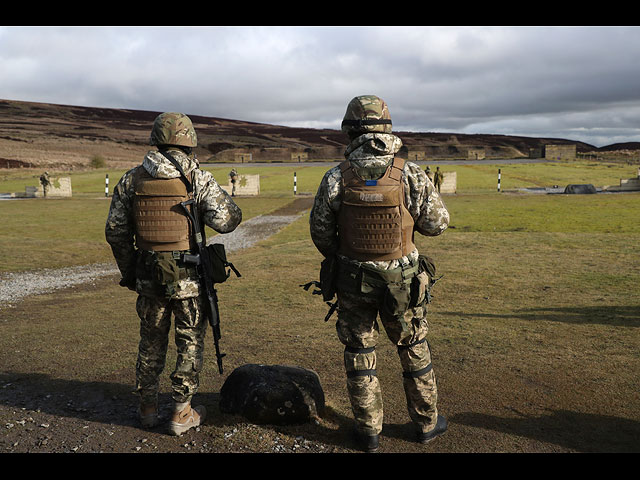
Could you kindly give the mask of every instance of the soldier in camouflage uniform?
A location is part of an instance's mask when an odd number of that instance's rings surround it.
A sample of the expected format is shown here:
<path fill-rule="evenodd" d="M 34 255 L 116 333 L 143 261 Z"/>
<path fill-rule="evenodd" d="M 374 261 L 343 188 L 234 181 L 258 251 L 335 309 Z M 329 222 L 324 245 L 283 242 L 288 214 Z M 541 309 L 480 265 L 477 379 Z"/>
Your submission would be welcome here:
<path fill-rule="evenodd" d="M 201 225 L 205 224 L 222 234 L 233 231 L 242 220 L 241 210 L 208 172 L 201 170 L 192 148 L 197 146 L 197 137 L 191 121 L 185 114 L 163 113 L 155 119 L 149 142 L 159 149 L 147 152 L 141 165 L 126 172 L 115 188 L 106 224 L 105 233 L 122 276 L 120 284 L 138 293 L 136 309 L 141 321 L 139 351 L 136 367 L 136 388 L 140 398 L 139 414 L 142 425 L 149 428 L 158 425 L 158 378 L 164 368 L 172 313 L 175 318 L 175 340 L 177 348 L 177 363 L 171 377 L 175 405 L 169 428 L 172 434 L 178 435 L 202 422 L 206 414 L 204 406 L 191 407 L 191 400 L 198 388 L 203 359 L 204 339 L 207 326 L 197 274 L 192 263 L 186 263 L 183 255 L 195 249 L 194 236 L 186 216 L 178 202 L 193 198 L 197 206 Z M 177 162 L 193 187 L 191 195 L 187 190 L 185 181 L 169 158 Z"/>
<path fill-rule="evenodd" d="M 378 314 L 389 338 L 396 345 L 403 372 L 403 380 L 409 415 L 417 429 L 417 440 L 425 444 L 446 430 L 446 419 L 436 411 L 437 387 L 428 344 L 426 340 L 428 290 L 433 281 L 434 268 L 423 268 L 426 264 L 413 244 L 413 231 L 430 236 L 440 235 L 448 226 L 449 214 L 441 198 L 424 172 L 417 165 L 395 158 L 402 145 L 401 139 L 391 133 L 391 122 L 386 103 L 376 96 L 359 96 L 349 103 L 342 125 L 350 140 L 345 152 L 346 161 L 328 171 L 321 181 L 310 216 L 310 231 L 313 242 L 326 259 L 335 258 L 336 274 L 334 278 L 338 304 L 337 335 L 345 346 L 344 360 L 347 376 L 347 389 L 356 423 L 355 430 L 357 440 L 366 451 L 376 451 L 383 420 L 383 408 L 381 390 L 376 373 L 376 346 L 379 334 Z M 394 208 L 402 214 L 402 223 L 413 224 L 409 231 L 402 233 L 402 248 L 395 246 L 395 253 L 387 254 L 371 243 L 373 254 L 359 253 L 348 244 L 367 242 L 349 230 L 350 223 L 359 223 L 359 210 L 348 210 L 349 204 L 380 201 L 387 197 L 376 192 L 377 184 L 391 176 L 394 169 L 401 194 Z M 353 181 L 359 182 L 360 193 L 354 197 L 351 185 Z M 358 226 L 376 232 L 380 224 L 371 226 L 365 223 Z M 386 226 L 392 229 L 399 227 L 394 223 Z M 375 240 L 379 236 L 375 233 L 369 236 Z"/>
<path fill-rule="evenodd" d="M 43 187 L 43 197 L 47 197 L 50 187 L 51 184 L 50 177 L 47 171 L 46 171 L 40 176 L 39 180 Z"/>
<path fill-rule="evenodd" d="M 434 179 L 433 182 L 439 194 L 441 190 L 441 185 L 444 177 L 442 172 L 439 169 L 439 167 L 436 167 L 436 171 L 434 175 Z"/>
<path fill-rule="evenodd" d="M 238 176 L 237 171 L 234 167 L 230 172 L 229 174 L 230 180 L 232 184 L 232 197 L 235 196 L 236 188 L 236 184 Z"/>

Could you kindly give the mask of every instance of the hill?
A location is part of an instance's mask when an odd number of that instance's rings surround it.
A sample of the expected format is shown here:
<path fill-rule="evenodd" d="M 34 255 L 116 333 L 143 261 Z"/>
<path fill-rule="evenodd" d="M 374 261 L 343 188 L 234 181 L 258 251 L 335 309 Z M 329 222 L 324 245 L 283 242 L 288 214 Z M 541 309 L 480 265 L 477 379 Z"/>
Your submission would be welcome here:
<path fill-rule="evenodd" d="M 71 170 L 88 166 L 92 157 L 99 156 L 105 159 L 110 167 L 124 167 L 138 163 L 149 147 L 148 142 L 152 122 L 160 112 L 62 105 L 6 100 L 0 100 L 0 168 L 28 167 Z M 347 138 L 339 130 L 325 129 L 296 128 L 189 114 L 197 131 L 199 142 L 196 152 L 201 162 L 243 162 L 334 161 L 342 159 Z M 472 135 L 452 133 L 436 133 L 394 132 L 403 139 L 404 146 L 399 155 L 412 159 L 453 158 L 462 159 L 473 158 L 479 151 L 483 158 L 511 158 L 526 157 L 546 144 L 576 144 L 577 152 L 591 152 L 599 150 L 592 145 L 563 139 L 536 138 L 500 135 Z"/>

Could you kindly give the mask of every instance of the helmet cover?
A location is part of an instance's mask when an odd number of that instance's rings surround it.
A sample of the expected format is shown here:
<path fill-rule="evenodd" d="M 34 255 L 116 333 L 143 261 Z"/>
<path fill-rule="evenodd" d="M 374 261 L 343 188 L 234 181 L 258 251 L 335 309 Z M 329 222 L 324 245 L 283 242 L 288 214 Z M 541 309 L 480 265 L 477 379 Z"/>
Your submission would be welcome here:
<path fill-rule="evenodd" d="M 392 123 L 386 103 L 380 98 L 374 95 L 364 95 L 353 98 L 348 105 L 341 127 L 343 132 L 351 135 L 356 133 L 356 135 L 375 132 L 378 133 L 391 133 L 392 129 Z"/>
<path fill-rule="evenodd" d="M 181 113 L 171 112 L 166 112 L 157 116 L 154 122 L 150 137 L 150 145 L 174 145 L 188 147 L 197 147 L 197 136 L 194 127 L 189 117 Z"/>

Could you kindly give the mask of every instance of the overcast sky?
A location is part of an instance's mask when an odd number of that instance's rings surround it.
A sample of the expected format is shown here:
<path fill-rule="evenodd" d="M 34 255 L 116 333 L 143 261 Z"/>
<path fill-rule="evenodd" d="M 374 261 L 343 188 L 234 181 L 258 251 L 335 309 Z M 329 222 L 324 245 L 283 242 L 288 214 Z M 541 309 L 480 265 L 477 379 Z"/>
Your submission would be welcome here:
<path fill-rule="evenodd" d="M 640 27 L 328 27 L 0 27 L 0 99 L 75 105 L 167 111 L 291 126 L 338 129 L 347 104 L 356 95 L 375 94 L 387 101 L 395 130 L 433 132 L 480 133 L 569 138 L 597 146 L 640 140 Z"/>

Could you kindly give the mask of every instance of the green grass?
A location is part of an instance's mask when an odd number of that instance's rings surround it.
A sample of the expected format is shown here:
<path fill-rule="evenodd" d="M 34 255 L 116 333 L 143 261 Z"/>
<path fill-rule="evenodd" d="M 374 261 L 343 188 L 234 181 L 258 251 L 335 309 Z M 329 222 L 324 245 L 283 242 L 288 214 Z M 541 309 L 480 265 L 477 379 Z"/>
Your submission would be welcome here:
<path fill-rule="evenodd" d="M 577 162 L 564 162 L 537 164 L 525 164 L 465 165 L 444 165 L 440 168 L 443 172 L 452 171 L 457 171 L 457 187 L 459 193 L 474 193 L 497 192 L 498 174 L 500 169 L 501 191 L 520 188 L 549 187 L 556 185 L 563 187 L 569 184 L 592 184 L 597 187 L 608 185 L 618 185 L 620 180 L 637 176 L 637 166 L 630 166 L 618 164 L 595 164 L 579 161 Z"/>
<path fill-rule="evenodd" d="M 109 199 L 104 198 L 104 178 L 107 170 L 71 174 L 74 196 L 69 199 L 26 199 L 0 202 L 0 221 L 2 225 L 0 240 L 0 271 L 14 271 L 111 261 L 111 253 L 104 239 L 104 226 L 109 206 Z M 490 176 L 493 166 L 455 166 L 458 173 L 459 195 L 444 197 L 451 214 L 451 231 L 462 232 L 591 232 L 636 234 L 640 228 L 636 219 L 640 201 L 638 194 L 610 195 L 517 195 L 493 192 Z M 315 193 L 326 168 L 291 166 L 241 168 L 241 173 L 261 175 L 261 197 L 236 198 L 245 219 L 275 210 L 293 199 L 293 174 L 296 173 L 298 191 Z M 501 167 L 505 180 L 514 172 L 528 186 L 535 178 L 564 179 L 563 183 L 582 181 L 588 177 L 611 178 L 623 175 L 628 168 L 617 165 L 593 166 L 582 164 L 532 164 Z M 29 175 L 16 178 L 21 173 L 13 171 L 9 180 L 0 181 L 0 191 L 10 190 L 21 182 L 29 184 Z M 227 167 L 208 169 L 221 182 L 226 181 Z M 108 171 L 111 191 L 124 171 Z M 467 188 L 477 193 L 464 194 Z M 206 229 L 209 236 L 215 233 L 210 229 Z"/>
<path fill-rule="evenodd" d="M 20 271 L 113 261 L 111 250 L 104 237 L 105 224 L 110 204 L 110 199 L 84 196 L 76 196 L 68 199 L 25 199 L 0 202 L 0 223 L 2 227 L 0 238 L 0 271 Z M 237 203 L 242 210 L 244 220 L 273 211 L 289 202 L 290 199 L 282 197 L 266 198 L 246 198 L 237 198 Z M 207 226 L 206 231 L 208 237 L 215 235 L 214 231 Z"/>
<path fill-rule="evenodd" d="M 487 232 L 592 232 L 615 233 L 640 233 L 640 223 L 636 221 L 640 205 L 640 194 L 596 194 L 592 195 L 538 194 L 533 195 L 505 194 L 470 194 L 468 195 L 446 196 L 445 201 L 451 216 L 451 225 L 460 231 Z"/>

